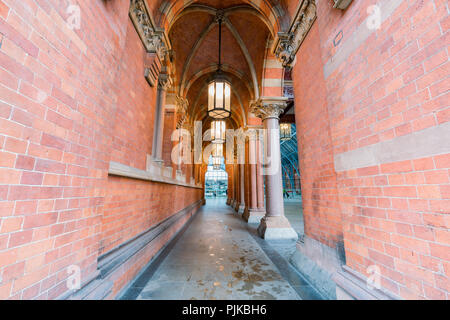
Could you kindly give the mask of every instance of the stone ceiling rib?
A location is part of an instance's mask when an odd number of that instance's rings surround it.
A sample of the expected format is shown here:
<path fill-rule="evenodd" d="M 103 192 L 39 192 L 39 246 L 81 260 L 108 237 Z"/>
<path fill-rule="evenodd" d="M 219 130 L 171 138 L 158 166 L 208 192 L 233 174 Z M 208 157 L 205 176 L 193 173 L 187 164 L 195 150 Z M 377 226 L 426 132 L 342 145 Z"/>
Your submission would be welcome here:
<path fill-rule="evenodd" d="M 191 63 L 195 56 L 199 48 L 210 31 L 214 28 L 216 24 L 213 21 L 209 26 L 205 28 L 201 35 L 193 47 L 188 57 L 185 62 L 181 77 L 180 76 L 181 82 L 179 88 L 179 94 L 181 95 L 183 94 L 187 76 Z M 187 90 L 186 93 L 187 95 Z"/>
<path fill-rule="evenodd" d="M 225 19 L 225 24 L 234 37 L 238 43 L 243 53 L 250 70 L 253 83 L 254 93 L 254 98 L 255 100 L 259 99 L 259 86 L 256 71 L 255 66 L 248 50 L 244 42 L 236 29 L 228 19 Z"/>
<path fill-rule="evenodd" d="M 237 30 L 229 20 L 225 18 L 224 24 L 228 29 L 231 33 L 237 42 L 245 58 L 247 64 L 250 70 L 252 80 L 253 84 L 254 94 L 254 99 L 259 99 L 259 87 L 258 78 L 256 73 L 256 69 L 250 54 L 243 40 L 239 34 Z M 190 68 L 192 61 L 201 45 L 209 33 L 217 24 L 214 20 L 208 27 L 204 30 L 189 54 L 189 55 L 185 62 L 181 77 L 180 76 L 181 81 L 179 87 L 179 93 L 181 96 L 184 92 L 186 95 L 188 90 L 185 90 L 186 84 L 187 79 L 186 78 Z M 208 13 L 208 14 L 215 15 L 217 11 L 216 9 L 201 5 L 201 6 L 198 5 L 194 8 L 197 9 L 190 12 L 198 12 L 200 9 Z M 232 8 L 226 10 L 226 12 L 231 11 Z M 254 9 L 246 8 L 249 10 L 254 11 Z M 245 9 L 241 7 L 237 9 Z"/>

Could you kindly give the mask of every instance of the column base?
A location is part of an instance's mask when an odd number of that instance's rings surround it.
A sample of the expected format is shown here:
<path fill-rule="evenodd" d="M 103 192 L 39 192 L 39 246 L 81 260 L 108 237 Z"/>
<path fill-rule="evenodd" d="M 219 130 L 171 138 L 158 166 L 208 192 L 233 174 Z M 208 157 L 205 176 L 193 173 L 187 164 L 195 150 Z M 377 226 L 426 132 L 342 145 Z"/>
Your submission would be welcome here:
<path fill-rule="evenodd" d="M 261 222 L 258 228 L 258 233 L 263 239 L 268 240 L 294 240 L 294 241 L 298 240 L 298 235 L 296 231 L 292 228 L 290 223 L 285 216 L 276 216 L 274 217 L 264 217 Z"/>
<path fill-rule="evenodd" d="M 231 200 L 229 197 L 226 202 L 226 205 L 230 205 L 231 201 Z"/>
<path fill-rule="evenodd" d="M 201 201 L 203 207 L 204 206 L 206 205 L 206 199 L 202 199 L 202 203 Z"/>
<path fill-rule="evenodd" d="M 248 208 L 246 207 L 243 215 L 243 219 L 248 223 L 251 224 L 256 223 L 260 223 L 261 219 L 265 216 L 265 212 L 263 211 L 259 211 L 258 209 L 254 208 Z"/>
<path fill-rule="evenodd" d="M 245 204 L 240 204 L 238 210 L 236 211 L 240 214 L 244 214 L 245 208 Z"/>

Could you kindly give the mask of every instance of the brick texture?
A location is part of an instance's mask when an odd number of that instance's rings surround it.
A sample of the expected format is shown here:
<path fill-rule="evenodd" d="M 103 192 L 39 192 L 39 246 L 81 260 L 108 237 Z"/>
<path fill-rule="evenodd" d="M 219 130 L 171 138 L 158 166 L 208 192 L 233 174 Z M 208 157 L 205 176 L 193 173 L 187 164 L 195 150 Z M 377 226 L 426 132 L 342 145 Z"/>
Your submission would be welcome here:
<path fill-rule="evenodd" d="M 145 169 L 147 155 L 151 153 L 155 109 L 156 89 L 149 86 L 143 77 L 147 55 L 128 15 L 129 1 L 76 1 L 81 10 L 81 29 L 71 30 L 66 23 L 70 17 L 67 10 L 72 1 L 28 0 L 22 1 L 0 0 L 0 271 L 0 299 L 53 299 L 67 292 L 66 280 L 68 276 L 67 268 L 72 265 L 81 266 L 82 279 L 87 279 L 96 272 L 98 257 L 201 198 L 201 192 L 194 189 L 117 178 L 108 176 L 109 161 L 115 161 L 140 169 Z M 139 272 L 156 252 L 145 252 L 136 258 L 135 264 L 122 269 L 115 276 L 114 295 Z M 165 236 L 155 248 L 163 246 L 169 238 Z M 169 235 L 180 229 L 185 220 L 170 231 Z M 172 195 L 177 193 L 177 201 L 172 201 Z"/>
<path fill-rule="evenodd" d="M 302 188 L 304 197 L 305 233 L 331 246 L 338 235 L 343 234 L 347 265 L 365 275 L 369 266 L 376 265 L 381 268 L 382 288 L 405 299 L 448 299 L 450 290 L 448 269 L 450 246 L 448 235 L 450 206 L 449 195 L 450 169 L 449 154 L 434 155 L 429 157 L 379 165 L 336 173 L 332 164 L 335 155 L 432 127 L 449 121 L 449 59 L 448 54 L 449 6 L 445 1 L 402 1 L 391 15 L 329 75 L 323 79 L 321 69 L 352 39 L 358 39 L 358 28 L 364 28 L 367 9 L 377 1 L 356 1 L 344 12 L 332 8 L 329 1 L 317 1 L 318 18 L 297 55 L 297 63 L 293 69 L 297 121 L 299 128 L 299 152 L 302 174 Z"/>

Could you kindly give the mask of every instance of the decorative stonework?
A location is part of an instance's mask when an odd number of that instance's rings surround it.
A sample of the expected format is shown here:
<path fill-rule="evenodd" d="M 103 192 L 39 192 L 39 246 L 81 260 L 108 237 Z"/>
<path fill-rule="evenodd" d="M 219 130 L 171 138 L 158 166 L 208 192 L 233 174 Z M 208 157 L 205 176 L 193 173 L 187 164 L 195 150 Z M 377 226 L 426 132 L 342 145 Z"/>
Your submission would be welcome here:
<path fill-rule="evenodd" d="M 178 96 L 176 97 L 176 101 L 177 109 L 176 107 L 177 123 L 177 129 L 178 129 L 182 128 L 183 124 L 188 120 L 188 116 L 187 112 L 189 104 L 188 100 L 182 97 Z"/>
<path fill-rule="evenodd" d="M 280 115 L 284 112 L 284 110 L 287 106 L 287 98 L 262 98 L 252 102 L 250 106 L 251 112 L 263 120 L 270 119 L 279 119 Z"/>
<path fill-rule="evenodd" d="M 216 11 L 215 22 L 218 23 L 221 21 L 224 21 L 225 17 L 225 10 L 221 9 L 219 9 Z"/>
<path fill-rule="evenodd" d="M 171 77 L 170 76 L 170 75 L 163 73 L 162 72 L 159 76 L 158 81 L 158 88 L 162 90 L 166 90 L 170 88 L 172 86 L 173 82 Z"/>
<path fill-rule="evenodd" d="M 280 32 L 275 43 L 274 53 L 282 63 L 285 68 L 291 67 L 294 60 L 295 56 L 311 28 L 317 16 L 315 0 L 303 0 L 300 5 L 289 31 L 285 33 Z"/>
<path fill-rule="evenodd" d="M 334 0 L 335 3 L 334 8 L 340 9 L 344 10 L 347 9 L 350 4 L 351 4 L 353 0 Z"/>
<path fill-rule="evenodd" d="M 131 0 L 129 15 L 147 51 L 148 52 L 157 54 L 160 60 L 164 61 L 165 57 L 170 49 L 170 44 L 165 34 L 164 30 L 159 29 L 155 27 L 150 16 L 148 8 L 145 0 Z"/>
<path fill-rule="evenodd" d="M 150 67 L 145 69 L 145 77 L 147 81 L 151 87 L 155 87 L 157 84 L 158 77 L 159 75 L 160 69 L 157 68 L 157 64 L 156 63 L 152 63 Z"/>

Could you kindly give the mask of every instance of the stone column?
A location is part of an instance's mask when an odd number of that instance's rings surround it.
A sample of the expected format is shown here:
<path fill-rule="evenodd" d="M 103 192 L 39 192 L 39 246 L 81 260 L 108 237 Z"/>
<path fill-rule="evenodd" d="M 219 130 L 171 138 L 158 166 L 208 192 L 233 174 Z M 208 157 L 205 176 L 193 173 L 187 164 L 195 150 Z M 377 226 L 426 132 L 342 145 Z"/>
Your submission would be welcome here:
<path fill-rule="evenodd" d="M 206 169 L 204 165 L 203 164 L 200 168 L 201 175 L 201 179 L 203 188 L 202 201 L 202 205 L 206 205 L 205 193 L 206 185 L 206 177 L 205 175 L 207 170 L 207 166 Z"/>
<path fill-rule="evenodd" d="M 240 201 L 239 206 L 238 213 L 243 214 L 245 209 L 245 165 L 243 164 L 239 164 L 240 176 Z"/>
<path fill-rule="evenodd" d="M 257 187 L 256 185 L 257 193 L 256 191 L 257 197 L 257 207 L 259 212 L 262 212 L 262 215 L 265 215 L 265 207 L 264 184 L 264 180 L 262 170 L 262 153 L 261 138 L 258 133 L 256 144 L 257 155 L 256 164 L 256 169 Z"/>
<path fill-rule="evenodd" d="M 233 174 L 234 172 L 233 181 L 233 196 L 234 194 L 232 206 L 234 208 L 236 208 L 236 204 L 240 203 L 239 202 L 238 200 L 239 196 L 239 185 L 238 183 L 239 179 L 239 175 L 238 166 L 235 158 L 235 164 L 233 164 Z"/>
<path fill-rule="evenodd" d="M 228 176 L 228 184 L 227 195 L 227 199 L 226 204 L 229 205 L 231 204 L 232 196 L 232 178 L 233 166 L 231 165 L 226 165 Z"/>
<path fill-rule="evenodd" d="M 244 193 L 245 195 L 244 200 L 245 206 L 242 217 L 245 219 L 246 211 L 248 211 L 250 205 L 251 189 L 250 173 L 249 166 L 249 142 L 247 138 L 245 141 L 245 156 L 244 173 Z"/>
<path fill-rule="evenodd" d="M 263 120 L 265 139 L 264 168 L 264 174 L 266 178 L 266 214 L 262 220 L 258 228 L 258 232 L 260 236 L 267 240 L 284 239 L 297 240 L 299 237 L 284 214 L 284 207 L 282 177 L 279 129 L 279 116 L 283 113 L 286 106 L 287 98 L 275 97 L 264 97 L 252 103 L 251 111 Z"/>
<path fill-rule="evenodd" d="M 234 207 L 235 211 L 238 213 L 241 200 L 240 194 L 241 195 L 240 191 L 241 187 L 240 182 L 240 166 L 237 162 L 236 167 L 236 199 Z"/>
<path fill-rule="evenodd" d="M 158 83 L 156 105 L 156 115 L 154 133 L 153 140 L 152 153 L 152 157 L 155 162 L 160 163 L 162 162 L 163 138 L 164 134 L 164 110 L 166 98 L 167 89 L 171 86 L 172 82 L 170 76 L 162 72 L 159 76 Z"/>
<path fill-rule="evenodd" d="M 258 174 L 257 139 L 257 132 L 256 130 L 250 135 L 249 142 L 249 157 L 248 155 L 249 162 L 248 166 L 249 170 L 250 194 L 249 198 L 249 202 L 246 207 L 243 218 L 249 223 L 259 223 L 265 214 L 264 210 L 264 203 L 261 211 L 258 207 Z M 260 177 L 262 183 L 262 174 Z"/>

